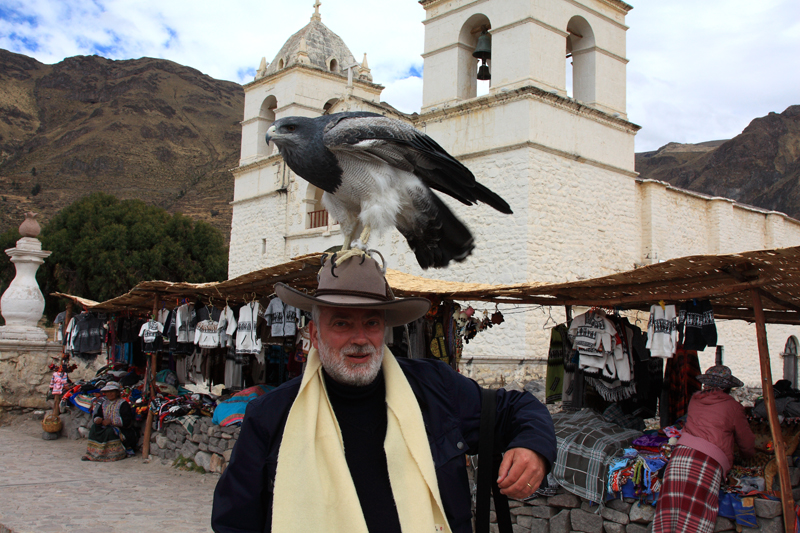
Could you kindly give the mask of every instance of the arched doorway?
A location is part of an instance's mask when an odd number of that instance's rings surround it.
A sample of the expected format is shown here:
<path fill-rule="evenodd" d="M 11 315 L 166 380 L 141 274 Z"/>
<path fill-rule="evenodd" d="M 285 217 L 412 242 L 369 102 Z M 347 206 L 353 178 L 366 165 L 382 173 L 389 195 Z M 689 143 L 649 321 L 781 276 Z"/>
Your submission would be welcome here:
<path fill-rule="evenodd" d="M 783 378 L 791 382 L 793 388 L 798 388 L 798 369 L 797 365 L 798 345 L 798 339 L 793 335 L 787 339 L 784 350 L 781 354 L 783 358 Z"/>

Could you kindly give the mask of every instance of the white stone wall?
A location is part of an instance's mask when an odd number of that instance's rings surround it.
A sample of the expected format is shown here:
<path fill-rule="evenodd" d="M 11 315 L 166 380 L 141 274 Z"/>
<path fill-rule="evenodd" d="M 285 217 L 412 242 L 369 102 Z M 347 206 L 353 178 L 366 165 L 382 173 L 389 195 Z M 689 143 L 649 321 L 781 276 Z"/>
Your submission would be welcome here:
<path fill-rule="evenodd" d="M 724 363 L 731 368 L 733 374 L 750 387 L 762 387 L 755 325 L 741 320 L 717 320 L 718 345 L 724 345 Z M 772 324 L 767 324 L 767 336 L 769 348 L 772 379 L 772 383 L 783 377 L 783 360 L 781 354 L 790 335 L 800 335 L 800 327 Z M 703 371 L 714 364 L 715 348 L 711 347 L 699 353 L 700 365 Z"/>
<path fill-rule="evenodd" d="M 532 147 L 464 159 L 480 181 L 506 198 L 516 214 L 505 216 L 484 205 L 468 207 L 445 197 L 445 202 L 474 231 L 477 249 L 468 260 L 444 270 L 422 271 L 399 232 L 374 237 L 370 244 L 385 253 L 391 268 L 436 279 L 497 284 L 520 282 L 564 282 L 611 274 L 643 264 L 694 254 L 739 252 L 773 245 L 788 246 L 800 244 L 800 223 L 785 216 L 681 191 L 660 183 L 647 182 Z M 287 192 L 273 193 L 234 204 L 230 277 L 342 244 L 342 236 L 337 227 L 304 230 L 305 200 L 309 184 L 291 174 Z M 561 323 L 565 310 L 502 306 L 507 321 L 481 334 L 465 347 L 464 357 L 519 357 L 537 365 L 546 357 L 550 331 L 542 327 L 549 317 Z M 739 320 L 720 325 L 720 344 L 726 345 L 726 361 L 748 385 L 759 385 L 759 371 L 754 329 Z M 782 363 L 778 355 L 790 333 L 800 336 L 800 327 L 769 326 L 774 377 L 781 374 Z M 476 310 L 494 312 L 494 305 L 471 301 Z M 701 358 L 703 369 L 713 363 L 713 348 Z M 646 313 L 641 313 L 642 327 L 646 324 Z M 489 365 L 496 369 L 505 368 L 501 363 Z M 266 254 L 261 253 L 267 238 Z"/>
<path fill-rule="evenodd" d="M 286 260 L 280 253 L 284 245 L 284 235 L 286 224 L 286 193 L 277 193 L 233 203 L 232 229 L 229 253 L 229 278 L 280 263 Z"/>
<path fill-rule="evenodd" d="M 396 230 L 383 236 L 373 235 L 369 244 L 384 253 L 391 268 L 436 279 L 482 283 L 563 282 L 600 276 L 686 255 L 730 253 L 800 244 L 800 223 L 783 215 L 739 205 L 727 199 L 708 197 L 676 189 L 664 183 L 638 179 L 634 169 L 634 137 L 638 127 L 625 121 L 625 7 L 600 0 L 551 0 L 544 2 L 454 0 L 423 2 L 426 12 L 423 112 L 413 123 L 471 169 L 479 181 L 507 200 L 516 214 L 505 216 L 484 205 L 467 207 L 449 198 L 442 198 L 473 232 L 477 244 L 473 256 L 446 269 L 421 271 L 406 243 Z M 355 83 L 351 99 L 342 78 L 296 69 L 246 85 L 241 166 L 236 170 L 229 270 L 230 277 L 289 260 L 293 257 L 342 245 L 342 233 L 333 221 L 326 227 L 307 230 L 306 214 L 314 208 L 314 190 L 285 167 L 280 157 L 258 147 L 266 122 L 258 118 L 264 100 L 276 97 L 275 116 L 321 114 L 324 103 L 337 101 L 331 111 L 367 109 L 379 98 L 381 86 Z M 501 368 L 510 376 L 541 375 L 550 333 L 543 324 L 564 319 L 564 309 L 501 306 L 507 321 L 479 335 L 465 349 L 465 368 L 482 379 Z M 576 41 L 577 50 L 591 50 L 594 81 L 593 101 L 580 102 L 566 97 L 564 48 L 568 29 L 583 28 L 590 26 L 595 45 Z M 737 322 L 721 326 L 720 341 L 728 349 L 726 360 L 749 384 L 758 384 L 758 360 L 752 328 Z M 469 31 L 489 20 L 492 30 L 492 87 L 488 95 L 471 99 L 464 75 L 476 36 Z M 790 332 L 800 335 L 796 327 L 769 327 L 773 362 Z M 476 310 L 494 312 L 494 305 L 476 302 Z M 710 365 L 704 353 L 703 367 Z"/>
<path fill-rule="evenodd" d="M 459 64 L 457 49 L 474 50 L 474 36 L 470 38 L 471 31 L 488 23 L 492 37 L 491 92 L 531 85 L 566 96 L 566 65 L 565 52 L 568 24 L 573 17 L 581 17 L 591 29 L 582 59 L 589 59 L 593 65 L 594 101 L 586 102 L 604 111 L 625 117 L 626 11 L 609 3 L 596 0 L 580 1 L 520 2 L 490 0 L 481 2 L 457 1 L 426 4 L 424 67 L 426 72 L 422 107 L 423 111 L 463 99 L 460 72 L 465 67 Z"/>

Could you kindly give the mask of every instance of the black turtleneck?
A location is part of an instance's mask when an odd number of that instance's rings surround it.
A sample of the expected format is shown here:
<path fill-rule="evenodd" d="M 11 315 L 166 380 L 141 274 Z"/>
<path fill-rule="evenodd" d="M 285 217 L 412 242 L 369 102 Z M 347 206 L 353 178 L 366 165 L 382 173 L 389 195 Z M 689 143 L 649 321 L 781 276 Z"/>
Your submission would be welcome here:
<path fill-rule="evenodd" d="M 371 384 L 364 386 L 352 386 L 339 383 L 323 372 L 328 395 L 342 432 L 346 459 L 359 499 L 368 529 L 371 533 L 402 533 L 390 483 L 384 445 L 387 426 L 387 410 L 385 400 L 385 384 L 382 371 Z"/>

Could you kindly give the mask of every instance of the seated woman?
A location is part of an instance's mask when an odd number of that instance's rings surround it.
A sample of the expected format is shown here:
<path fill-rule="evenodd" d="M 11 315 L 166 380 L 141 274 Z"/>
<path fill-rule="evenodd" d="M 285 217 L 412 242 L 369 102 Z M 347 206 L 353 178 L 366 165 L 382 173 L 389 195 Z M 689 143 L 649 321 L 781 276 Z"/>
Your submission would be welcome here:
<path fill-rule="evenodd" d="M 105 397 L 96 406 L 93 413 L 93 423 L 89 431 L 87 451 L 81 460 L 107 462 L 120 460 L 133 455 L 138 437 L 136 429 L 133 425 L 134 416 L 129 403 L 121 397 L 121 388 L 118 382 L 109 382 L 101 390 Z"/>

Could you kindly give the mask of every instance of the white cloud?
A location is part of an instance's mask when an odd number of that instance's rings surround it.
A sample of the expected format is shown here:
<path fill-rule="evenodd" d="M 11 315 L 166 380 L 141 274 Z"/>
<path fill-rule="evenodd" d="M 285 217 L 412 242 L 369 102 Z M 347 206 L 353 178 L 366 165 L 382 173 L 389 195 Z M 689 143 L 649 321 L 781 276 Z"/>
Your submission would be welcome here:
<path fill-rule="evenodd" d="M 385 85 L 381 99 L 403 112 L 408 113 L 419 112 L 422 99 L 422 78 L 418 77 L 410 77 L 399 79 Z"/>
<path fill-rule="evenodd" d="M 675 0 L 664 2 L 640 0 L 627 17 L 628 119 L 642 126 L 636 142 L 637 151 L 652 150 L 670 141 L 696 142 L 736 136 L 753 118 L 797 104 L 800 81 L 800 8 L 796 0 L 703 0 Z M 270 61 L 287 38 L 310 21 L 312 0 L 298 2 L 242 0 L 224 3 L 210 0 L 4 0 L 0 8 L 0 47 L 52 64 L 72 55 L 97 54 L 114 59 L 159 57 L 192 67 L 213 77 L 242 83 L 250 81 L 263 55 Z M 396 0 L 390 3 L 371 0 L 324 0 L 321 10 L 323 22 L 343 38 L 359 62 L 366 51 L 375 81 L 387 86 L 382 98 L 399 109 L 409 112 L 418 111 L 421 100 L 421 74 L 425 12 L 415 0 Z"/>

